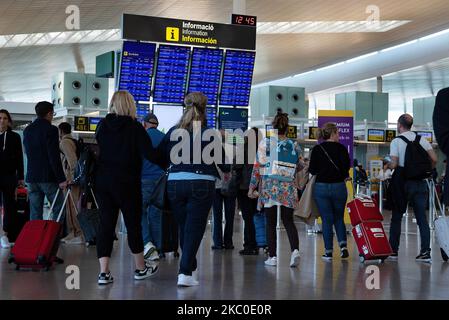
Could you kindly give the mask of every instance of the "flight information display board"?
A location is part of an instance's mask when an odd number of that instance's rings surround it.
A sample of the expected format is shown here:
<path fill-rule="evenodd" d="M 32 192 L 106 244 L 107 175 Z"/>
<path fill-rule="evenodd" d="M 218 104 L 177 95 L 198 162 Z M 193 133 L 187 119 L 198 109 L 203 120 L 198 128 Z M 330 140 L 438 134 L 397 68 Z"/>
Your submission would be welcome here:
<path fill-rule="evenodd" d="M 156 69 L 153 97 L 153 101 L 160 103 L 183 104 L 183 100 L 186 92 L 188 71 L 189 67 L 190 47 L 164 45 L 160 45 L 159 48 L 158 63 Z"/>
<path fill-rule="evenodd" d="M 207 105 L 216 105 L 218 101 L 218 95 L 220 80 L 223 58 L 224 53 L 222 49 L 195 48 L 193 50 L 191 62 L 188 92 L 201 92 L 207 96 L 208 100 Z"/>
<path fill-rule="evenodd" d="M 147 43 L 124 41 L 123 45 L 123 49 L 121 57 L 120 73 L 119 78 L 119 90 L 126 90 L 131 93 L 136 101 L 150 101 L 151 88 L 154 65 L 156 46 L 154 43 Z"/>
<path fill-rule="evenodd" d="M 249 102 L 255 59 L 255 52 L 231 50 L 227 50 L 226 52 L 220 98 L 220 105 L 235 106 L 248 106 Z"/>
<path fill-rule="evenodd" d="M 217 120 L 217 109 L 214 107 L 207 107 L 206 109 L 207 127 L 208 128 L 212 128 L 212 129 L 216 128 Z"/>
<path fill-rule="evenodd" d="M 146 114 L 150 113 L 150 105 L 148 104 L 136 104 L 136 116 L 139 121 L 142 121 Z"/>

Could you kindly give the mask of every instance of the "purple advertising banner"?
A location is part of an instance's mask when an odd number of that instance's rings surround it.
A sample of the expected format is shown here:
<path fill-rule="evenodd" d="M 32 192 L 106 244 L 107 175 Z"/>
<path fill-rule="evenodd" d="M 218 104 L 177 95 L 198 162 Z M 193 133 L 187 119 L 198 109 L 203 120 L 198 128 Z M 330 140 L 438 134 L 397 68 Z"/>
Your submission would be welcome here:
<path fill-rule="evenodd" d="M 353 111 L 337 110 L 318 110 L 318 127 L 323 127 L 323 125 L 329 122 L 335 123 L 339 130 L 340 143 L 344 145 L 347 149 L 351 160 L 351 167 L 353 162 L 354 136 L 354 128 Z"/>

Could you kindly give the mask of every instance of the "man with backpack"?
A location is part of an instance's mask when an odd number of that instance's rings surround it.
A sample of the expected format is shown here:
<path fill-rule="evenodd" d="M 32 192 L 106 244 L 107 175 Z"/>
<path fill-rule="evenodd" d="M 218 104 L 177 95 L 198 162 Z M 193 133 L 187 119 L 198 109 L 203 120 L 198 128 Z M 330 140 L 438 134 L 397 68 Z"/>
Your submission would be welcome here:
<path fill-rule="evenodd" d="M 60 143 L 59 145 L 61 153 L 63 168 L 67 181 L 72 182 L 75 178 L 75 171 L 79 157 L 81 148 L 78 141 L 73 138 L 71 134 L 71 125 L 66 122 L 62 122 L 58 127 L 59 131 Z M 68 235 L 60 241 L 70 244 L 83 244 L 82 233 L 77 217 L 77 213 L 73 203 L 69 200 L 66 204 L 66 210 L 67 216 L 66 218 Z M 71 185 L 71 195 L 75 204 L 78 202 L 80 192 L 80 188 L 76 185 Z"/>
<path fill-rule="evenodd" d="M 437 162 L 437 156 L 429 142 L 425 139 L 411 131 L 413 124 L 413 117 L 408 114 L 404 114 L 399 117 L 397 127 L 399 136 L 392 141 L 390 148 L 391 161 L 389 164 L 390 169 L 395 169 L 392 179 L 393 206 L 390 233 L 390 243 L 394 253 L 390 258 L 397 259 L 400 240 L 402 215 L 406 212 L 408 202 L 412 205 L 419 229 L 421 240 L 421 249 L 420 253 L 416 258 L 417 261 L 426 262 L 431 262 L 430 235 L 430 229 L 426 214 L 426 204 L 428 197 L 428 187 L 426 179 L 431 178 L 432 170 L 435 166 Z"/>

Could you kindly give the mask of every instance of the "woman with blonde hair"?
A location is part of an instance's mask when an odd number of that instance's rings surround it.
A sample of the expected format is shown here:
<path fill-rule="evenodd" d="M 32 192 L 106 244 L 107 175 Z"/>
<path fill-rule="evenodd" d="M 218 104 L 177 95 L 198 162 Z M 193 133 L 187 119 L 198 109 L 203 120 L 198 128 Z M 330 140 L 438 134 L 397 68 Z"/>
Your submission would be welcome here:
<path fill-rule="evenodd" d="M 206 163 L 202 156 L 204 150 L 209 143 L 208 141 L 202 141 L 201 137 L 206 129 L 206 111 L 207 97 L 199 92 L 191 92 L 184 99 L 186 110 L 178 124 L 169 130 L 163 140 L 159 145 L 158 150 L 164 158 L 165 166 L 169 168 L 167 187 L 169 205 L 179 226 L 180 234 L 180 243 L 182 251 L 178 276 L 178 285 L 183 287 L 200 285 L 195 273 L 197 266 L 196 255 L 204 235 L 208 216 L 214 200 L 215 190 L 215 182 L 219 175 L 217 166 L 224 172 L 230 172 L 230 166 L 226 165 L 223 158 L 217 163 Z M 184 138 L 180 141 L 175 138 L 179 133 Z M 202 150 L 195 150 L 195 146 L 200 144 Z M 175 145 L 179 152 L 171 152 Z M 214 139 L 222 139 L 218 134 Z M 189 150 L 189 154 L 183 154 Z M 182 145 L 180 149 L 178 144 Z"/>
<path fill-rule="evenodd" d="M 150 265 L 145 263 L 143 253 L 144 249 L 141 225 L 142 208 L 141 181 L 142 160 L 143 156 L 151 162 L 157 162 L 156 154 L 150 138 L 143 128 L 136 120 L 136 107 L 133 97 L 126 91 L 119 91 L 114 93 L 110 103 L 109 114 L 97 124 L 96 137 L 99 147 L 99 159 L 95 182 L 96 191 L 98 199 L 100 212 L 100 226 L 97 237 L 97 255 L 99 259 L 101 271 L 98 280 L 98 284 L 103 285 L 114 282 L 109 269 L 109 262 L 113 247 L 115 228 L 120 210 L 122 212 L 127 230 L 128 243 L 135 260 L 136 268 L 133 279 L 140 280 L 144 279 L 157 272 L 158 268 L 157 264 Z"/>
<path fill-rule="evenodd" d="M 349 178 L 350 160 L 347 149 L 339 142 L 339 135 L 337 126 L 333 123 L 326 123 L 323 127 L 318 129 L 318 138 L 325 141 L 313 148 L 312 150 L 309 168 L 309 173 L 316 176 L 316 180 L 313 195 L 322 219 L 323 230 L 323 236 L 325 247 L 325 254 L 321 257 L 325 260 L 332 260 L 333 244 L 333 233 L 332 229 L 334 226 L 341 251 L 340 258 L 348 258 L 346 229 L 344 221 L 344 214 L 347 197 L 347 192 L 345 180 Z"/>

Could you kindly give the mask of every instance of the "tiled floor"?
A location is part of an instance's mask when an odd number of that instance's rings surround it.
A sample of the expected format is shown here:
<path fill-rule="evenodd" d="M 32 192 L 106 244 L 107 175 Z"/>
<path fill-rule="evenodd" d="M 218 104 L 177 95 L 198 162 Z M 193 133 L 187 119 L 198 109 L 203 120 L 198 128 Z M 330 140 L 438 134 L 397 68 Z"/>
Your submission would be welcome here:
<path fill-rule="evenodd" d="M 449 299 L 449 264 L 442 262 L 438 249 L 433 241 L 434 251 L 433 264 L 418 263 L 414 261 L 419 243 L 416 226 L 412 221 L 412 217 L 404 218 L 404 223 L 399 262 L 387 261 L 381 265 L 375 263 L 360 265 L 357 251 L 351 236 L 349 241 L 350 259 L 342 262 L 337 256 L 333 262 L 322 261 L 320 257 L 323 252 L 323 242 L 320 234 L 307 235 L 304 223 L 299 223 L 301 261 L 298 268 L 289 268 L 289 260 L 290 252 L 285 230 L 280 230 L 279 263 L 277 268 L 264 266 L 264 255 L 242 257 L 238 253 L 242 243 L 242 225 L 240 216 L 236 216 L 234 242 L 237 249 L 230 251 L 211 251 L 211 234 L 209 225 L 198 255 L 200 287 L 180 288 L 176 287 L 178 259 L 170 255 L 160 263 L 160 272 L 153 278 L 142 281 L 135 281 L 132 277 L 134 268 L 131 256 L 126 243 L 126 236 L 122 235 L 114 250 L 111 269 L 115 278 L 114 284 L 104 287 L 98 286 L 96 282 L 98 270 L 95 248 L 86 248 L 80 245 L 61 245 L 60 256 L 64 258 L 66 263 L 48 272 L 15 271 L 14 266 L 7 264 L 8 250 L 0 249 L 0 299 L 197 299 L 412 299 Z M 70 290 L 66 289 L 66 279 L 69 275 L 64 272 L 67 265 L 77 265 L 80 269 L 80 290 Z M 367 268 L 371 265 L 380 266 L 380 290 L 368 290 L 366 286 Z M 386 219 L 387 231 L 389 218 Z"/>

